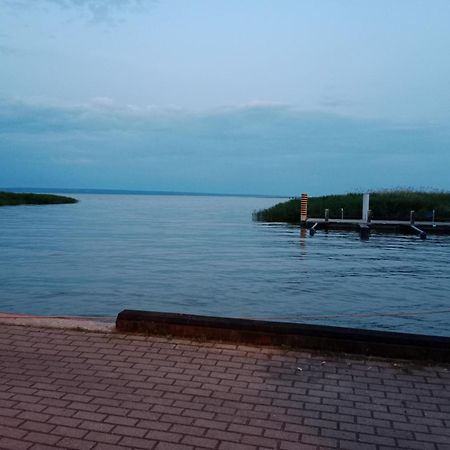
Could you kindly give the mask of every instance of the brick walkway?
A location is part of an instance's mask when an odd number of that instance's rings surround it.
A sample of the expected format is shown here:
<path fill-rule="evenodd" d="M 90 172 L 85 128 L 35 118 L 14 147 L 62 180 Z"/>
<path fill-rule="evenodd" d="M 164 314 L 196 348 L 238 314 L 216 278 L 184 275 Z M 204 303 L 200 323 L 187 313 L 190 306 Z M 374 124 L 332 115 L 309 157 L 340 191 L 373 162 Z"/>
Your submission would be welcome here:
<path fill-rule="evenodd" d="M 450 372 L 447 367 L 424 367 L 388 361 L 329 356 L 275 349 L 172 340 L 163 338 L 0 325 L 0 448 L 9 450 L 58 448 L 77 449 L 187 449 L 200 448 L 224 450 L 341 448 L 346 449 L 450 449 Z"/>

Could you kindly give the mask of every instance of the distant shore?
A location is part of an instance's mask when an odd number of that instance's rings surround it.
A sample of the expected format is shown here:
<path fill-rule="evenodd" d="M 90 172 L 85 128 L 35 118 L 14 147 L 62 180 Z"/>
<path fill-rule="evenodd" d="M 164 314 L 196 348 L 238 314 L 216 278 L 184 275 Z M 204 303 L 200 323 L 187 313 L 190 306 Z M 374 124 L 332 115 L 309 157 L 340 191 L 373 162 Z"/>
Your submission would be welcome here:
<path fill-rule="evenodd" d="M 78 194 L 113 195 L 119 195 L 166 196 L 182 196 L 205 197 L 231 197 L 254 198 L 264 198 L 285 199 L 291 197 L 288 195 L 262 194 L 242 193 L 199 192 L 185 191 L 171 191 L 149 190 L 112 189 L 80 188 L 48 188 L 44 187 L 36 188 L 0 187 L 0 192 L 2 190 L 20 193 L 24 192 L 31 193 L 37 193 L 41 192 L 62 194 Z"/>
<path fill-rule="evenodd" d="M 75 198 L 57 195 L 46 194 L 24 193 L 0 192 L 0 206 L 34 205 L 64 204 L 70 204 L 79 202 Z"/>
<path fill-rule="evenodd" d="M 370 193 L 370 209 L 372 213 L 372 218 L 376 220 L 408 220 L 411 209 L 415 211 L 416 220 L 432 220 L 434 210 L 434 220 L 439 221 L 450 221 L 450 192 L 429 192 L 410 190 L 391 190 Z M 361 219 L 363 193 L 349 193 L 344 195 L 332 195 L 317 197 L 309 197 L 308 202 L 308 217 L 320 218 L 324 216 L 324 210 L 329 209 L 329 218 Z M 254 216 L 257 221 L 276 222 L 299 223 L 300 217 L 300 197 L 285 202 L 279 203 L 269 208 L 256 212 Z"/>

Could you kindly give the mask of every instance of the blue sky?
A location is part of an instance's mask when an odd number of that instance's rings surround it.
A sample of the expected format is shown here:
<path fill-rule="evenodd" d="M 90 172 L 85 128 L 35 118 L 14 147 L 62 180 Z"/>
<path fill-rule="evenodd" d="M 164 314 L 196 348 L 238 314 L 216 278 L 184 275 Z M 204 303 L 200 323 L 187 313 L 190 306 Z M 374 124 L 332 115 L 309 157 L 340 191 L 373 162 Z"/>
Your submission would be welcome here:
<path fill-rule="evenodd" d="M 316 194 L 405 186 L 449 189 L 450 145 L 450 2 L 446 0 L 421 1 L 417 0 L 311 0 L 143 1 L 133 0 L 0 0 L 0 187 L 108 188 L 295 195 L 304 191 Z"/>

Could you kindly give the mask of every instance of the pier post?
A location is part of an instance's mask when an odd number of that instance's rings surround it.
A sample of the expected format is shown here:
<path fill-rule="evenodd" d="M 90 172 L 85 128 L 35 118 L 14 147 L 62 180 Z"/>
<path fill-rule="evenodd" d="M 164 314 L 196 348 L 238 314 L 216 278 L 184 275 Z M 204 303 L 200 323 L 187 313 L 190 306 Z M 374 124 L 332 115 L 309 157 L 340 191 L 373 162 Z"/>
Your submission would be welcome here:
<path fill-rule="evenodd" d="M 364 222 L 368 222 L 368 218 L 369 204 L 370 194 L 368 193 L 364 193 L 363 196 L 362 215 L 362 221 Z"/>
<path fill-rule="evenodd" d="M 341 220 L 345 219 L 344 218 L 344 208 L 341 208 Z"/>
<path fill-rule="evenodd" d="M 300 224 L 302 225 L 306 224 L 307 218 L 307 213 L 308 197 L 307 193 L 302 193 L 301 195 L 300 220 Z"/>
<path fill-rule="evenodd" d="M 329 208 L 325 209 L 324 218 L 325 218 L 325 222 L 328 222 L 329 220 L 329 209 L 327 209 Z"/>
<path fill-rule="evenodd" d="M 416 211 L 412 210 L 410 212 L 410 225 L 414 225 L 415 223 L 415 212 Z"/>
<path fill-rule="evenodd" d="M 316 232 L 316 228 L 318 224 L 317 222 L 315 223 L 314 223 L 312 227 L 309 230 L 310 236 L 314 236 L 315 232 Z"/>
<path fill-rule="evenodd" d="M 366 224 L 360 224 L 360 238 L 363 240 L 368 240 L 370 235 L 370 229 L 368 225 Z"/>

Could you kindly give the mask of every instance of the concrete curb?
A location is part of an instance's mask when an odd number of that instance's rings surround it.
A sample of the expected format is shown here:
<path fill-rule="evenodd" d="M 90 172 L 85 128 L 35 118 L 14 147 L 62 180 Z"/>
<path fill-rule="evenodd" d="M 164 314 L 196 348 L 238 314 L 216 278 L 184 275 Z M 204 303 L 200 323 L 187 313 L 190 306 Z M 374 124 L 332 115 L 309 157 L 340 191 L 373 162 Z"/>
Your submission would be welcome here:
<path fill-rule="evenodd" d="M 227 341 L 263 345 L 280 345 L 331 352 L 341 352 L 395 358 L 423 360 L 431 360 L 435 362 L 450 362 L 450 337 L 445 337 L 411 334 L 314 325 L 230 318 L 213 317 L 171 313 L 124 310 L 118 314 L 116 321 L 116 329 L 123 332 L 137 332 L 161 335 L 172 335 L 177 337 Z"/>

